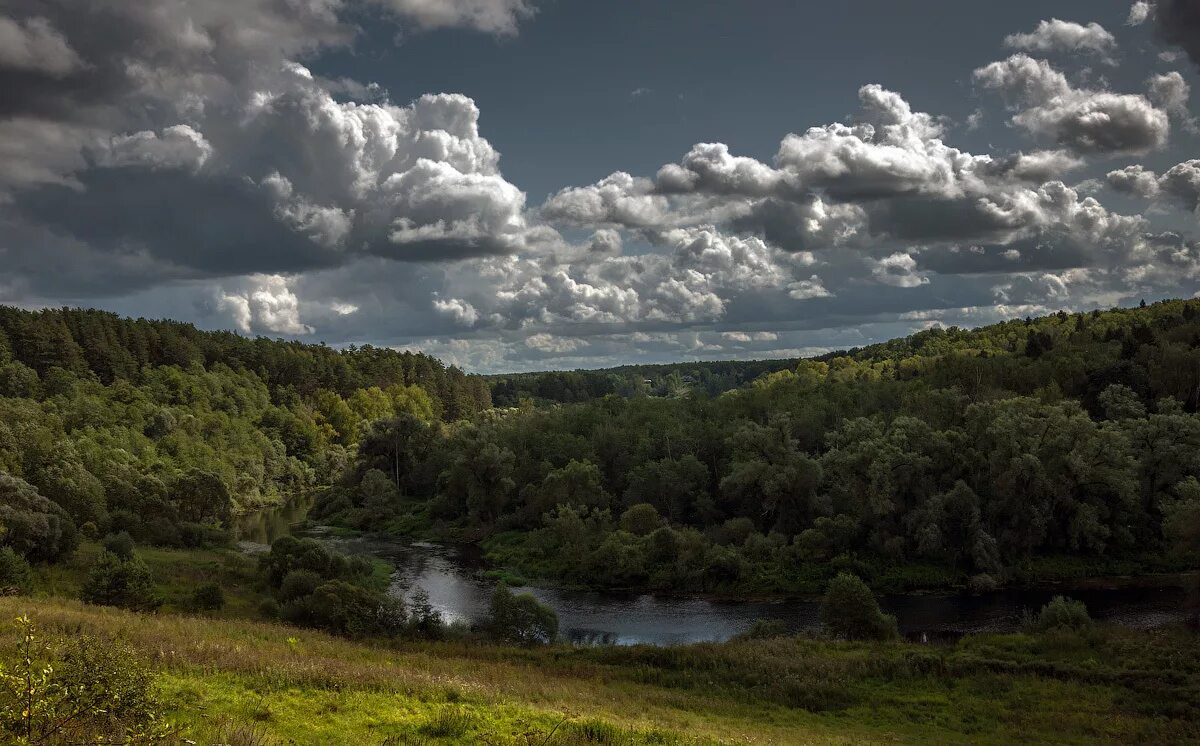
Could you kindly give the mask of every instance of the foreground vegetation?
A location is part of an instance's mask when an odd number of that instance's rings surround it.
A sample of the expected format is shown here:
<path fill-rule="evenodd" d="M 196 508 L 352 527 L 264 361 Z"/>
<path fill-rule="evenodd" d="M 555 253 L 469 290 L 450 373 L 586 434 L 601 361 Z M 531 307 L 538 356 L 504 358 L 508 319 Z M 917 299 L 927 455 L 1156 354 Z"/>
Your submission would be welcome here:
<path fill-rule="evenodd" d="M 203 744 L 344 743 L 688 743 L 1059 742 L 1063 743 L 1180 742 L 1200 738 L 1200 640 L 1186 631 L 1070 630 L 968 638 L 947 649 L 901 643 L 841 643 L 798 638 L 755 639 L 672 648 L 509 648 L 458 642 L 356 642 L 267 623 L 162 615 L 148 616 L 56 599 L 0 598 L 0 618 L 28 614 L 41 637 L 59 647 L 80 636 L 122 644 L 147 665 L 158 712 L 176 732 Z M 19 656 L 20 636 L 15 628 L 0 634 L 0 653 L 8 671 Z"/>

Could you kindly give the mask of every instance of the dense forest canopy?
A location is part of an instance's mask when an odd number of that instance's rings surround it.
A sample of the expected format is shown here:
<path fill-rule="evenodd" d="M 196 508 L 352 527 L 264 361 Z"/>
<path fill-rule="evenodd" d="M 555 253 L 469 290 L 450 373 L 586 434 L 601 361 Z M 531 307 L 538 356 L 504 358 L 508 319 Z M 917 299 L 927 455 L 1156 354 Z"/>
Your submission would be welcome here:
<path fill-rule="evenodd" d="M 750 385 L 715 397 L 694 386 L 665 397 L 598 395 L 570 405 L 533 406 L 532 402 L 443 428 L 404 418 L 378 422 L 363 439 L 344 488 L 329 492 L 317 507 L 318 516 L 362 526 L 390 521 L 396 531 L 444 529 L 484 539 L 493 559 L 526 571 L 584 585 L 663 588 L 794 590 L 817 589 L 840 567 L 897 587 L 964 583 L 987 587 L 1032 573 L 1048 558 L 1067 558 L 1096 567 L 1164 568 L 1186 561 L 1173 553 L 1173 531 L 1200 512 L 1200 301 L 1170 301 L 1143 307 L 1011 321 L 975 330 L 931 329 L 901 340 L 810 360 L 761 375 Z M 564 379 L 562 373 L 515 377 L 527 387 Z"/>
<path fill-rule="evenodd" d="M 931 329 L 900 340 L 807 360 L 670 366 L 660 369 L 523 375 L 489 381 L 502 405 L 492 409 L 488 382 L 422 355 L 368 347 L 345 350 L 198 330 L 182 323 L 122 319 L 97 311 L 0 309 L 0 541 L 33 561 L 51 561 L 71 551 L 80 537 L 126 531 L 140 543 L 192 546 L 223 542 L 232 515 L 298 490 L 322 488 L 313 517 L 353 527 L 482 541 L 493 561 L 517 570 L 584 586 L 789 592 L 820 589 L 838 571 L 851 570 L 881 587 L 899 588 L 970 584 L 981 588 L 1022 580 L 1067 557 L 1078 571 L 1178 569 L 1195 560 L 1178 537 L 1193 535 L 1200 509 L 1200 300 L 1006 322 L 976 330 Z M 670 380 L 669 386 L 620 389 L 620 378 Z"/>
<path fill-rule="evenodd" d="M 405 413 L 423 422 L 468 418 L 492 406 L 484 381 L 425 355 L 370 347 L 335 350 L 324 346 L 201 331 L 190 325 L 170 321 L 128 320 L 101 311 L 63 309 L 32 312 L 0 306 L 0 509 L 4 524 L 3 542 L 52 556 L 71 549 L 76 531 L 127 530 L 139 540 L 165 544 L 195 544 L 218 540 L 232 513 L 276 500 L 283 494 L 324 484 L 341 473 L 367 422 Z"/>

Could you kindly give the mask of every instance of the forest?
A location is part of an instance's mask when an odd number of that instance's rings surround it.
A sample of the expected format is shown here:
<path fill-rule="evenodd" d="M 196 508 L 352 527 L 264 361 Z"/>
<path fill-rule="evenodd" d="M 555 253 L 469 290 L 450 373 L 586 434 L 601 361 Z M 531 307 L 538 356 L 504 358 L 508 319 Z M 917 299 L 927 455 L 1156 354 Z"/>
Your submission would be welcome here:
<path fill-rule="evenodd" d="M 1195 528 L 1200 516 L 1200 300 L 1011 321 L 974 330 L 934 328 L 891 342 L 802 361 L 715 396 L 701 386 L 683 386 L 664 395 L 576 388 L 576 403 L 559 404 L 529 397 L 459 423 L 432 423 L 404 415 L 370 424 L 344 477 L 319 497 L 313 516 L 344 525 L 483 542 L 491 561 L 516 573 L 574 586 L 755 593 L 818 592 L 837 571 L 851 570 L 884 591 L 953 586 L 984 590 L 1007 584 L 1087 576 L 1182 570 L 1195 560 Z M 517 378 L 527 390 L 553 389 L 565 380 L 561 373 Z"/>
<path fill-rule="evenodd" d="M 15 624 L 0 629 L 0 735 L 20 743 L 377 743 L 634 744 L 971 740 L 1174 741 L 1198 734 L 1196 636 L 1182 624 L 1148 632 L 1095 623 L 1081 602 L 1057 596 L 1010 634 L 981 634 L 937 646 L 903 641 L 875 591 L 955 587 L 976 591 L 1053 579 L 1189 570 L 1200 552 L 1200 301 L 1170 301 L 1139 308 L 1020 320 L 974 330 L 932 329 L 885 344 L 795 362 L 674 368 L 630 374 L 662 385 L 587 389 L 588 374 L 522 374 L 518 394 L 419 354 L 364 347 L 338 350 L 77 310 L 0 311 L 0 609 Z M 798 634 L 760 620 L 730 642 L 669 647 L 565 646 L 555 612 L 528 593 L 510 591 L 525 575 L 564 586 L 710 592 L 731 596 L 822 593 L 819 628 Z M 482 545 L 498 582 L 485 615 L 474 624 L 449 623 L 421 591 L 403 600 L 389 591 L 394 569 L 381 560 L 343 554 L 316 537 L 283 535 L 254 555 L 233 544 L 236 518 L 300 494 L 315 499 L 309 521 L 339 532 L 383 532 Z"/>
<path fill-rule="evenodd" d="M 328 347 L 201 331 L 190 325 L 168 321 L 128 320 L 100 311 L 59 309 L 32 312 L 0 306 L 0 518 L 4 525 L 3 543 L 34 559 L 52 560 L 69 553 L 81 536 L 93 538 L 124 531 L 140 542 L 166 546 L 200 546 L 227 542 L 230 517 L 338 479 L 352 455 L 363 423 L 403 414 L 429 421 L 459 421 L 491 408 L 484 381 L 424 355 L 371 347 L 334 350 Z"/>

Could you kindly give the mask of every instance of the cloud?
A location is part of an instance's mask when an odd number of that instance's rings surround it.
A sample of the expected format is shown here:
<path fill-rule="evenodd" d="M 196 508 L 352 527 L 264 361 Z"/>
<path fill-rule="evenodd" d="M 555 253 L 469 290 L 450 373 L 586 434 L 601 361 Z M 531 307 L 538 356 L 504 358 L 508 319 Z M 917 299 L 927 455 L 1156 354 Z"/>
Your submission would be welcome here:
<path fill-rule="evenodd" d="M 1193 159 L 1173 166 L 1160 175 L 1139 165 L 1131 165 L 1119 170 L 1112 171 L 1107 174 L 1107 180 L 1110 186 L 1119 191 L 1151 199 L 1169 199 L 1179 204 L 1189 211 L 1194 212 L 1200 209 L 1200 160 Z"/>
<path fill-rule="evenodd" d="M 43 74 L 56 78 L 62 77 L 84 66 L 83 62 L 61 33 L 53 27 L 47 18 L 35 17 L 18 20 L 0 15 L 0 67 Z"/>
<path fill-rule="evenodd" d="M 237 328 L 246 333 L 269 333 L 295 335 L 313 334 L 313 328 L 301 322 L 299 311 L 299 300 L 290 287 L 289 279 L 280 275 L 255 275 L 248 278 L 246 286 L 239 289 L 218 291 L 217 303 L 219 309 L 228 313 Z"/>
<path fill-rule="evenodd" d="M 20 33 L 20 44 L 4 46 L 0 58 L 0 151 L 7 165 L 0 177 L 0 207 L 10 220 L 40 226 L 95 253 L 89 261 L 118 263 L 113 257 L 134 252 L 151 258 L 166 276 L 294 273 L 346 263 L 370 254 L 406 261 L 443 261 L 522 250 L 560 242 L 553 229 L 527 224 L 524 193 L 500 174 L 498 153 L 479 131 L 479 110 L 470 98 L 457 94 L 423 95 L 407 105 L 392 104 L 376 86 L 370 100 L 338 100 L 355 81 L 326 81 L 295 60 L 352 43 L 357 31 L 342 0 L 282 4 L 272 0 L 147 0 L 139 3 L 95 3 L 69 11 L 55 3 L 30 2 L 39 14 L 19 21 L 0 19 L 0 39 Z M 470 26 L 505 34 L 504 17 L 527 18 L 531 3 L 436 4 Z M 416 5 L 406 9 L 434 24 L 437 11 Z M 145 218 L 147 204 L 160 205 L 152 221 Z M 94 294 L 111 292 L 112 284 L 97 285 Z"/>
<path fill-rule="evenodd" d="M 1022 53 L 977 69 L 974 73 L 974 82 L 986 89 L 998 90 L 1009 96 L 1015 112 L 1011 121 L 1035 136 L 1050 139 L 1079 153 L 1139 154 L 1160 148 L 1166 144 L 1170 129 L 1167 115 L 1142 95 L 1122 94 L 1073 87 L 1063 74 L 1043 60 L 1036 60 Z"/>
<path fill-rule="evenodd" d="M 199 169 L 212 156 L 213 148 L 201 134 L 185 123 L 164 128 L 160 134 L 148 130 L 126 135 L 114 135 L 93 154 L 95 165 L 110 168 L 137 167 L 150 169 L 171 168 Z"/>
<path fill-rule="evenodd" d="M 929 278 L 917 271 L 917 264 L 912 255 L 902 252 L 898 252 L 877 260 L 871 260 L 871 274 L 879 282 L 884 284 L 902 288 L 913 288 L 929 282 Z"/>
<path fill-rule="evenodd" d="M 1110 56 L 1117 50 L 1116 38 L 1099 24 L 1094 22 L 1083 25 L 1054 18 L 1041 21 L 1033 32 L 1008 35 L 1004 40 L 1007 47 L 1042 54 L 1056 53 L 1075 54 L 1090 54 L 1101 58 L 1110 64 L 1116 64 Z"/>
<path fill-rule="evenodd" d="M 814 274 L 807 279 L 797 280 L 788 284 L 787 288 L 789 297 L 796 300 L 806 300 L 816 298 L 823 298 L 832 297 L 832 295 L 824 286 L 820 278 Z"/>
<path fill-rule="evenodd" d="M 1151 3 L 1146 0 L 1139 0 L 1132 4 L 1126 21 L 1126 25 L 1135 26 L 1140 25 L 1146 21 L 1153 11 L 1153 7 Z"/>
<path fill-rule="evenodd" d="M 1190 87 L 1179 72 L 1172 71 L 1167 73 L 1152 76 L 1147 81 L 1148 93 L 1150 100 L 1167 112 L 1185 118 L 1189 117 L 1187 104 L 1190 94 Z"/>
<path fill-rule="evenodd" d="M 478 319 L 478 314 L 475 308 L 469 303 L 460 299 L 441 300 L 436 298 L 433 302 L 434 307 L 438 312 L 450 317 L 459 325 L 469 327 L 474 325 Z"/>
<path fill-rule="evenodd" d="M 535 4 L 530 0 L 376 0 L 401 17 L 414 23 L 419 29 L 426 30 L 450 28 L 463 28 L 500 36 L 517 35 L 520 23 L 533 17 L 536 11 Z"/>
<path fill-rule="evenodd" d="M 1159 192 L 1158 175 L 1138 164 L 1136 164 L 1108 172 L 1106 177 L 1109 185 L 1116 190 L 1122 192 L 1149 198 L 1156 196 Z"/>

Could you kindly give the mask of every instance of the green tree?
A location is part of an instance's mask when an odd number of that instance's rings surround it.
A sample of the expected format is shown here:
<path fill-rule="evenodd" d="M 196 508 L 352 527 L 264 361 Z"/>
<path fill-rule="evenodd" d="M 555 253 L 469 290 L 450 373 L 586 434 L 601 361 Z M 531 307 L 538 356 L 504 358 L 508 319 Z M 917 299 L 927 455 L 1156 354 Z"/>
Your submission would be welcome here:
<path fill-rule="evenodd" d="M 889 640 L 898 637 L 896 621 L 893 617 L 882 612 L 875 597 L 865 583 L 855 575 L 843 572 L 838 574 L 829 584 L 819 611 L 820 620 L 827 633 L 834 637 L 852 640 Z"/>
<path fill-rule="evenodd" d="M 558 627 L 558 618 L 552 609 L 536 600 L 531 594 L 513 594 L 502 581 L 496 588 L 492 597 L 488 623 L 488 629 L 493 638 L 499 641 L 525 646 L 550 643 L 557 637 Z"/>
<path fill-rule="evenodd" d="M 75 524 L 63 509 L 56 503 L 40 495 L 34 487 L 23 480 L 0 472 L 0 543 L 10 547 L 19 554 L 33 561 L 54 561 L 73 551 L 78 542 Z"/>

